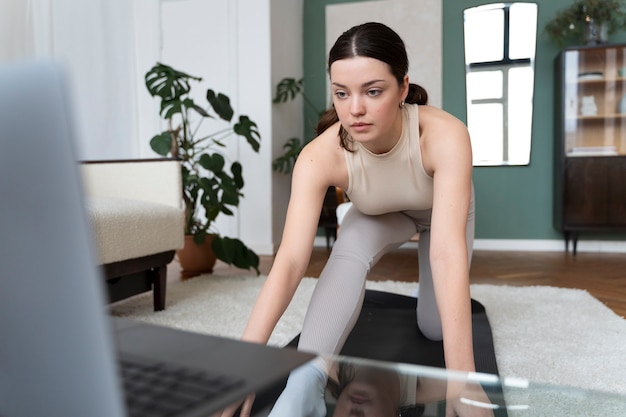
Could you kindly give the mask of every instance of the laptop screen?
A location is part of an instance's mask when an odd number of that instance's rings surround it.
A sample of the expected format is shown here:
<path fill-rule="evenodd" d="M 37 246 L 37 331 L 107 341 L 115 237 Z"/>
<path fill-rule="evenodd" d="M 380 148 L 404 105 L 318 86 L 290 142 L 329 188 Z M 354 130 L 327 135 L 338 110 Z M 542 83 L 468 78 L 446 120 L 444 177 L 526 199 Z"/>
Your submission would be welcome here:
<path fill-rule="evenodd" d="M 0 348 L 0 416 L 39 416 L 50 415 L 51 406 L 59 412 L 54 415 L 115 417 L 124 415 L 109 324 L 106 314 L 102 279 L 99 274 L 83 202 L 74 149 L 74 128 L 62 73 L 54 65 L 44 62 L 13 63 L 0 69 Z"/>

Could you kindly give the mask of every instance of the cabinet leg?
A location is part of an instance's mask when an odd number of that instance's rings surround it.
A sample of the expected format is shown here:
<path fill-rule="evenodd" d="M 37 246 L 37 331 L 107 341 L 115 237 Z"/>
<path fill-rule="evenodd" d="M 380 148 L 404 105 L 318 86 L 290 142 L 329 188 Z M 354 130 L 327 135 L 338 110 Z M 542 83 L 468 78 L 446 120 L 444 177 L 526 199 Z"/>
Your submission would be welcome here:
<path fill-rule="evenodd" d="M 564 240 L 565 248 L 565 252 L 568 253 L 569 249 L 570 232 L 566 231 L 564 233 Z"/>
<path fill-rule="evenodd" d="M 573 255 L 576 256 L 577 252 L 578 233 L 579 232 L 574 232 L 572 233 L 573 251 Z"/>

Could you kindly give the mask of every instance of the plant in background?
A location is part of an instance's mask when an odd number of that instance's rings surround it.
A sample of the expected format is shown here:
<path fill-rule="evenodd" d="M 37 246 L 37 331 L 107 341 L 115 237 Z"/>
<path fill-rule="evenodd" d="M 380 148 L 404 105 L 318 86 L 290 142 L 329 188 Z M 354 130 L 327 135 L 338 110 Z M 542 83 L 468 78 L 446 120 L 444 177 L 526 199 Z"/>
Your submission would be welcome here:
<path fill-rule="evenodd" d="M 242 114 L 236 123 L 231 122 L 234 112 L 231 106 L 229 97 L 221 93 L 217 94 L 211 89 L 206 90 L 206 99 L 209 104 L 203 107 L 195 103 L 190 94 L 192 82 L 200 82 L 202 78 L 190 75 L 158 62 L 145 76 L 146 87 L 151 95 L 160 98 L 160 115 L 167 121 L 168 129 L 154 136 L 150 142 L 151 148 L 160 155 L 165 156 L 169 155 L 181 161 L 182 171 L 182 184 L 185 213 L 185 234 L 193 236 L 196 243 L 201 244 L 209 234 L 213 235 L 212 248 L 217 258 L 231 265 L 245 269 L 254 268 L 259 274 L 259 257 L 239 239 L 219 236 L 211 227 L 219 214 L 233 215 L 233 208 L 238 208 L 244 184 L 242 173 L 242 165 L 235 160 L 227 169 L 225 157 L 219 151 L 225 147 L 224 140 L 232 136 L 244 138 L 254 151 L 258 152 L 260 145 L 260 137 L 256 123 Z M 207 135 L 201 128 L 202 122 L 207 119 L 223 120 L 226 126 Z"/>
<path fill-rule="evenodd" d="M 336 233 L 337 221 L 335 213 L 338 202 L 339 201 L 336 187 L 331 186 L 327 189 L 318 223 L 318 227 L 323 228 L 326 234 L 327 248 L 330 248 L 330 236 L 336 237 Z M 318 119 L 323 115 L 324 111 L 320 111 L 306 95 L 303 86 L 303 79 L 297 80 L 287 77 L 281 80 L 277 86 L 275 97 L 272 103 L 283 103 L 295 99 L 298 95 L 302 96 L 305 103 L 314 111 Z M 274 160 L 272 165 L 273 170 L 285 174 L 290 174 L 299 155 L 304 146 L 309 143 L 294 137 L 288 140 L 283 147 L 285 152 Z"/>
<path fill-rule="evenodd" d="M 320 117 L 323 112 L 319 110 L 305 94 L 303 86 L 303 79 L 297 80 L 293 78 L 286 77 L 281 80 L 277 86 L 273 103 L 282 103 L 293 100 L 300 94 L 303 98 L 304 102 Z M 274 160 L 272 165 L 273 170 L 284 174 L 288 174 L 292 172 L 296 160 L 300 152 L 307 142 L 303 141 L 296 136 L 287 140 L 283 148 L 285 152 Z"/>
<path fill-rule="evenodd" d="M 626 6 L 623 0 L 578 0 L 568 7 L 558 12 L 554 18 L 546 24 L 544 29 L 548 36 L 560 47 L 565 46 L 569 41 L 573 41 L 577 43 L 583 42 L 586 29 L 591 25 L 601 26 L 605 24 L 608 34 L 615 33 L 616 31 L 626 29 Z"/>

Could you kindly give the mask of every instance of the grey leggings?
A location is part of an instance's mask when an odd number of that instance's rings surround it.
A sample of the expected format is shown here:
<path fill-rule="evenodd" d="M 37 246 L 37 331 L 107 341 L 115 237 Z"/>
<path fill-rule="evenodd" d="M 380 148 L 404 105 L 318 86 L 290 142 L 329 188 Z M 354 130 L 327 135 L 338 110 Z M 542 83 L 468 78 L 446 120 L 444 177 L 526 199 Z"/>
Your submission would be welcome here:
<path fill-rule="evenodd" d="M 323 354 L 335 355 L 339 353 L 356 322 L 363 304 L 366 277 L 370 270 L 384 254 L 399 247 L 410 239 L 416 232 L 420 232 L 418 247 L 419 272 L 419 301 L 417 309 L 417 323 L 423 334 L 431 340 L 442 340 L 441 322 L 435 298 L 432 274 L 429 259 L 431 210 L 399 212 L 375 216 L 370 216 L 361 213 L 353 206 L 346 215 L 328 261 L 320 277 L 313 294 L 304 322 L 298 349 Z M 474 195 L 473 189 L 466 231 L 468 258 L 471 262 L 474 233 Z"/>

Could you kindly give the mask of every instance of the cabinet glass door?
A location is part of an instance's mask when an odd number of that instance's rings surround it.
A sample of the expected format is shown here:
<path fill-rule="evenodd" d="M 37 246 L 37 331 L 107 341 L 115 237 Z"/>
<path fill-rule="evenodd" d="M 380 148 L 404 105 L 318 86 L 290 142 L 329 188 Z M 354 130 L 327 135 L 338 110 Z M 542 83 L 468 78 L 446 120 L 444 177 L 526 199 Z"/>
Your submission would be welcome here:
<path fill-rule="evenodd" d="M 567 156 L 599 156 L 626 155 L 626 46 L 613 47 L 588 48 L 566 51 L 564 55 L 564 111 L 565 145 L 564 150 Z"/>

